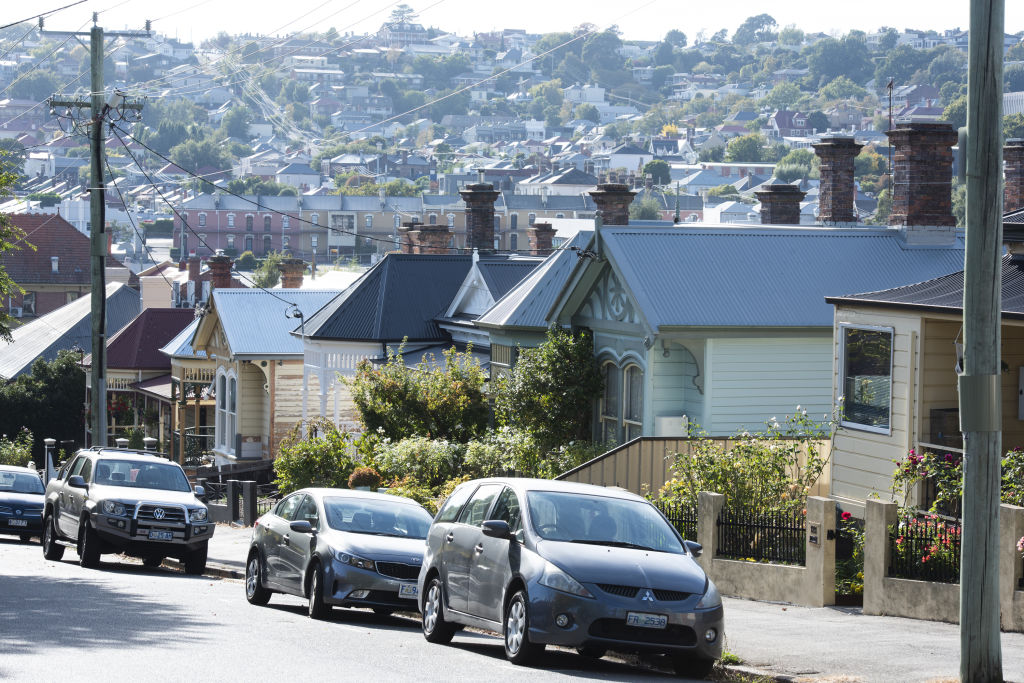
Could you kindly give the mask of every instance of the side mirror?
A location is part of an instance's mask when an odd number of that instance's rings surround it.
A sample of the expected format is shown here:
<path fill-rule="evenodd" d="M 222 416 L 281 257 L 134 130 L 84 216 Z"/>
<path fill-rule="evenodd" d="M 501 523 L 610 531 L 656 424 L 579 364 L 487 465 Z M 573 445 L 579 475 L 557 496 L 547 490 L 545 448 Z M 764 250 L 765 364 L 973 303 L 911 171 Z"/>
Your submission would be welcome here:
<path fill-rule="evenodd" d="M 72 475 L 68 480 L 68 486 L 74 488 L 86 489 L 87 485 L 84 479 L 81 475 Z"/>
<path fill-rule="evenodd" d="M 684 543 L 685 546 L 694 557 L 700 557 L 702 554 L 702 545 L 696 542 L 688 540 L 685 540 Z"/>
<path fill-rule="evenodd" d="M 201 498 L 205 496 L 205 488 L 199 484 L 194 487 L 194 496 Z"/>
<path fill-rule="evenodd" d="M 314 529 L 308 520 L 301 520 L 299 521 L 294 521 L 290 523 L 290 529 L 298 533 L 309 534 L 314 533 Z"/>
<path fill-rule="evenodd" d="M 511 539 L 512 535 L 511 530 L 507 522 L 502 520 L 488 520 L 482 523 L 482 530 L 484 535 L 489 537 L 503 539 Z"/>

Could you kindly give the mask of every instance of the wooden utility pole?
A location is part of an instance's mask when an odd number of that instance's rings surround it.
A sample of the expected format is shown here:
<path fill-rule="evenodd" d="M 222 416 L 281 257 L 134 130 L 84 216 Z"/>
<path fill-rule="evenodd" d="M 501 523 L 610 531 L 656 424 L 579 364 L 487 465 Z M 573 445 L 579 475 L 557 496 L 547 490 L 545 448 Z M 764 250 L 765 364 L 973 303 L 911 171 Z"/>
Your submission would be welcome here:
<path fill-rule="evenodd" d="M 92 354 L 91 367 L 90 426 L 93 446 L 107 446 L 106 383 L 106 287 L 105 270 L 107 251 L 107 238 L 105 227 L 104 141 L 102 131 L 104 122 L 111 111 L 141 110 L 141 104 L 125 103 L 120 95 L 115 94 L 110 102 L 104 103 L 103 63 L 105 50 L 103 29 L 96 24 L 98 14 L 93 13 L 94 26 L 88 34 L 75 32 L 40 31 L 48 35 L 69 36 L 90 36 L 91 96 L 89 100 L 67 100 L 50 98 L 51 111 L 58 107 L 90 110 L 89 131 L 91 165 L 90 172 L 90 241 Z M 112 32 L 112 36 L 148 37 L 148 25 L 146 31 L 128 31 Z M 44 22 L 40 18 L 40 30 Z"/>
<path fill-rule="evenodd" d="M 961 680 L 966 683 L 1002 682 L 998 564 L 998 539 L 1002 445 L 1001 438 L 1001 340 L 1002 172 L 1002 103 L 1004 8 L 1003 0 L 971 0 L 969 56 L 967 135 L 966 165 L 967 185 L 967 224 L 964 281 L 964 371 L 958 383 L 961 427 L 964 438 L 963 521 L 960 587 Z"/>

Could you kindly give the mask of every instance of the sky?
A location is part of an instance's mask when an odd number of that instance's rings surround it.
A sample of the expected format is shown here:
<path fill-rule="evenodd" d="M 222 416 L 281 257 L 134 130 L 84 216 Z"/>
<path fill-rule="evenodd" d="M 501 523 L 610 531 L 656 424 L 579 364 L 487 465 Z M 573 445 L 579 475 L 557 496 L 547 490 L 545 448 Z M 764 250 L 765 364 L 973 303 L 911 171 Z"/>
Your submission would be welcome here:
<path fill-rule="evenodd" d="M 98 24 L 108 29 L 141 29 L 146 18 L 153 20 L 153 30 L 187 41 L 199 42 L 223 30 L 230 34 L 251 33 L 275 35 L 334 27 L 340 34 L 375 32 L 401 1 L 418 11 L 421 24 L 464 35 L 504 28 L 519 28 L 531 33 L 567 31 L 580 24 L 589 22 L 603 29 L 617 24 L 624 39 L 660 40 L 670 28 L 684 31 L 691 43 L 702 31 L 707 37 L 725 27 L 730 34 L 747 18 L 767 11 L 763 0 L 722 0 L 703 2 L 680 0 L 522 0 L 483 3 L 473 0 L 242 0 L 90 0 L 46 17 L 47 29 L 74 30 L 90 22 L 93 10 L 101 12 Z M 842 34 L 853 28 L 871 32 L 881 26 L 940 30 L 969 27 L 970 0 L 861 0 L 855 3 L 804 1 L 777 4 L 768 11 L 780 27 L 792 24 L 805 31 Z M 25 18 L 29 12 L 42 12 L 64 6 L 75 0 L 44 0 L 31 3 L 4 2 L 0 14 L 0 25 Z M 1024 30 L 1024 1 L 1006 0 L 1005 28 L 1009 34 Z"/>

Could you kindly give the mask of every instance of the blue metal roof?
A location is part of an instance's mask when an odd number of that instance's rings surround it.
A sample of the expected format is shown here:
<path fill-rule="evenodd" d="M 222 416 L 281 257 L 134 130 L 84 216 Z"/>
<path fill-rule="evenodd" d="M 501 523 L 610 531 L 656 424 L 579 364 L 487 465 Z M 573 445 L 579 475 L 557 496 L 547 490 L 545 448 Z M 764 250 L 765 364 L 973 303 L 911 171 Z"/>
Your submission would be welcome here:
<path fill-rule="evenodd" d="M 236 356 L 256 356 L 301 355 L 303 351 L 302 338 L 289 334 L 299 326 L 297 318 L 285 316 L 293 303 L 308 319 L 340 293 L 338 290 L 299 290 L 295 289 L 277 290 L 272 293 L 258 289 L 215 289 L 212 296 L 214 310 L 217 314 L 232 354 Z"/>
<path fill-rule="evenodd" d="M 541 263 L 541 259 L 532 257 L 509 258 L 505 257 L 498 259 L 486 257 L 481 257 L 477 265 L 488 289 L 495 300 L 499 299 L 527 276 Z"/>
<path fill-rule="evenodd" d="M 908 245 L 896 228 L 793 228 L 760 226 L 756 228 L 728 227 L 639 228 L 608 226 L 601 230 L 602 248 L 619 271 L 647 321 L 655 330 L 667 326 L 798 326 L 832 327 L 833 310 L 824 297 L 839 292 L 875 291 L 950 274 L 963 268 L 963 240 L 959 237 L 947 246 Z"/>
<path fill-rule="evenodd" d="M 159 350 L 171 357 L 188 358 L 206 358 L 206 351 L 196 351 L 191 344 L 194 334 L 200 323 L 200 319 L 196 318 L 184 329 L 163 347 Z"/>

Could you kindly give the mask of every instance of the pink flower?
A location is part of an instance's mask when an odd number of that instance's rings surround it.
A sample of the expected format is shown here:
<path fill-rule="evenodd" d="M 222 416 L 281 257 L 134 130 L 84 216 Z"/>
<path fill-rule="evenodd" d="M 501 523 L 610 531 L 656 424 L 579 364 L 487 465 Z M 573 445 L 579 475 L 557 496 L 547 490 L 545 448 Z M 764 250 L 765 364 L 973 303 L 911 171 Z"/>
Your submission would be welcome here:
<path fill-rule="evenodd" d="M 844 522 L 845 521 L 849 520 L 852 516 L 851 512 L 845 511 L 841 513 L 841 518 Z"/>

